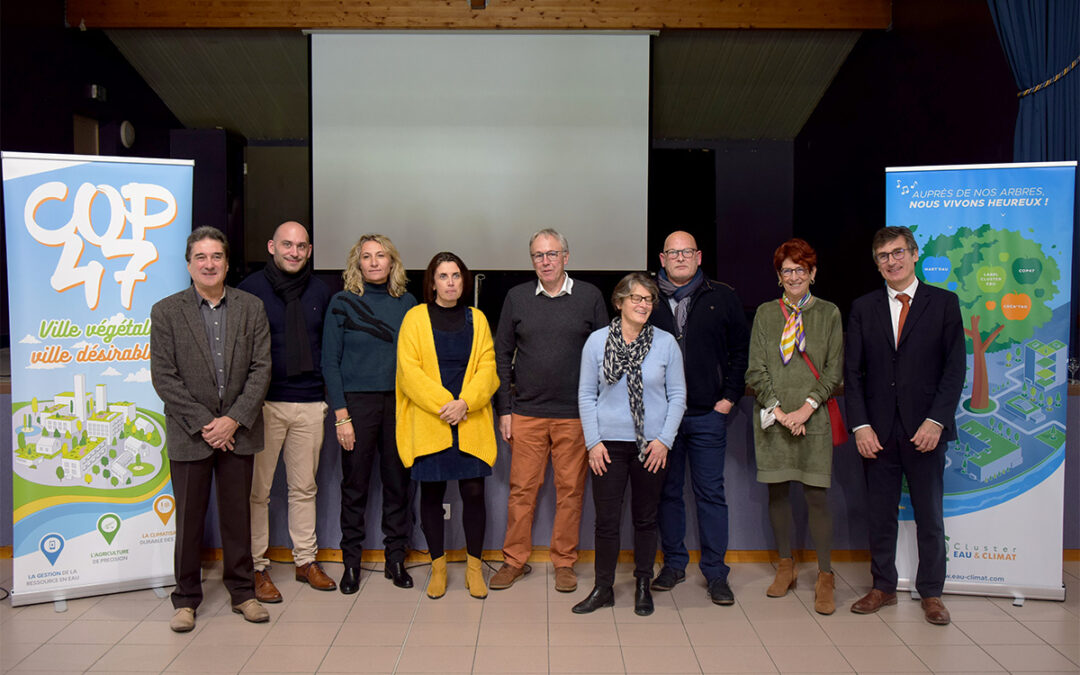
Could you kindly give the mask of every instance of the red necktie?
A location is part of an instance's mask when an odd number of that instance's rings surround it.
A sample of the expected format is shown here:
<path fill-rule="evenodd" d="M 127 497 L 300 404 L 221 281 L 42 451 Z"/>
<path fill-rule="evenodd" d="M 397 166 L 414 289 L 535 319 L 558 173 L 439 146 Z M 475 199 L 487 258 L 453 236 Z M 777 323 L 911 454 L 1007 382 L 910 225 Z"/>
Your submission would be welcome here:
<path fill-rule="evenodd" d="M 896 342 L 898 347 L 900 339 L 902 335 L 903 328 L 910 308 L 910 297 L 904 293 L 898 293 L 896 299 L 900 301 L 902 305 L 900 312 L 898 321 Z"/>

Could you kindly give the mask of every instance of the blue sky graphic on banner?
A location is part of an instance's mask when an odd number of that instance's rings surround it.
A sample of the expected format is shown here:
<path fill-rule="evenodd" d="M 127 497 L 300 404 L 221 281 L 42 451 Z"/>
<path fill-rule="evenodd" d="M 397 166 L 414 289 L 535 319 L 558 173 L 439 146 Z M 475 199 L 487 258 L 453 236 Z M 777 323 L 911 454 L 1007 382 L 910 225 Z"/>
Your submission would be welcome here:
<path fill-rule="evenodd" d="M 12 385 L 14 604 L 119 590 L 171 575 L 171 554 L 175 523 L 161 403 L 151 385 L 149 357 L 150 308 L 154 302 L 186 286 L 189 281 L 182 255 L 191 227 L 192 162 L 4 153 L 3 165 L 11 350 Z"/>
<path fill-rule="evenodd" d="M 1074 166 L 999 165 L 986 167 L 929 167 L 925 170 L 890 169 L 887 174 L 887 225 L 912 228 L 921 253 L 916 268 L 920 280 L 958 293 L 964 322 L 968 370 L 957 418 L 958 441 L 949 444 L 945 475 L 945 517 L 958 516 L 1004 503 L 1043 483 L 1063 462 L 1065 454 L 1068 339 L 1069 335 Z M 905 491 L 901 518 L 911 519 L 912 511 Z"/>

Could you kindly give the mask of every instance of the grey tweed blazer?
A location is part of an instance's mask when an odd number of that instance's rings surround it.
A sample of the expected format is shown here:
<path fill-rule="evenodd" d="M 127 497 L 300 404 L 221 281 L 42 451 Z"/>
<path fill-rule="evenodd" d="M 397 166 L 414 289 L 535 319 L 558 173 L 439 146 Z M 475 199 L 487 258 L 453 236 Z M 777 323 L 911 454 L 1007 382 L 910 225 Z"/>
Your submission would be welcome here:
<path fill-rule="evenodd" d="M 217 417 L 227 415 L 238 422 L 234 450 L 238 454 L 253 454 L 263 449 L 262 404 L 269 386 L 271 374 L 270 330 L 262 301 L 250 294 L 231 287 L 226 288 L 225 360 L 227 381 L 223 398 L 219 399 L 212 358 L 195 288 L 189 288 L 156 302 L 151 311 L 151 371 L 153 386 L 164 404 L 168 454 L 170 461 L 193 461 L 210 457 L 214 449 L 202 439 L 201 428 Z"/>

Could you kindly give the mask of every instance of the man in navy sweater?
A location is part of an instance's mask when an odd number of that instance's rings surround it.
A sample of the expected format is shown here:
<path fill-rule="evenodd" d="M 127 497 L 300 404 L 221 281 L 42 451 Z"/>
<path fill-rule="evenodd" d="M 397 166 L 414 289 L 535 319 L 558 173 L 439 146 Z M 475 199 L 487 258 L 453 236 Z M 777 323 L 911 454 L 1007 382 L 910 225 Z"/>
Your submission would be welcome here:
<path fill-rule="evenodd" d="M 582 348 L 592 332 L 607 325 L 608 317 L 603 297 L 595 285 L 571 279 L 564 270 L 569 254 L 566 238 L 551 228 L 535 233 L 528 244 L 537 279 L 513 287 L 505 298 L 494 343 L 500 384 L 495 403 L 501 437 L 510 444 L 512 454 L 503 565 L 488 583 L 492 590 L 506 589 L 531 569 L 526 563 L 532 551 L 532 528 L 537 498 L 550 456 L 556 490 L 556 504 L 549 555 L 555 572 L 555 590 L 570 593 L 578 587 L 573 565 L 576 561 L 587 464 L 587 456 L 578 407 L 578 386 Z"/>
<path fill-rule="evenodd" d="M 700 269 L 702 254 L 691 234 L 677 230 L 667 237 L 659 259 L 663 267 L 657 279 L 662 295 L 650 319 L 654 325 L 675 335 L 683 352 L 687 391 L 687 409 L 668 457 L 668 471 L 657 515 L 665 564 L 651 586 L 656 590 L 668 590 L 684 580 L 688 554 L 684 541 L 686 524 L 683 492 L 687 462 L 696 501 L 701 552 L 700 569 L 708 585 L 708 595 L 714 604 L 732 605 L 735 599 L 727 580 L 729 568 L 724 561 L 728 543 L 728 512 L 724 490 L 727 418 L 744 391 L 748 360 L 749 330 L 742 304 L 732 287 L 706 278 Z"/>
<path fill-rule="evenodd" d="M 332 591 L 337 587 L 316 562 L 316 474 L 321 453 L 327 409 L 320 366 L 323 320 L 331 295 L 329 286 L 312 275 L 308 263 L 311 253 L 310 237 L 302 224 L 290 221 L 278 226 L 267 248 L 272 257 L 263 270 L 247 277 L 238 287 L 262 299 L 271 330 L 272 377 L 263 409 L 264 450 L 256 455 L 250 500 L 251 510 L 251 543 L 255 574 L 256 597 L 263 603 L 281 602 L 282 597 L 269 575 L 269 560 L 266 555 L 269 544 L 268 504 L 279 455 L 284 458 L 288 490 L 288 522 L 295 566 L 295 578 L 319 590 Z"/>

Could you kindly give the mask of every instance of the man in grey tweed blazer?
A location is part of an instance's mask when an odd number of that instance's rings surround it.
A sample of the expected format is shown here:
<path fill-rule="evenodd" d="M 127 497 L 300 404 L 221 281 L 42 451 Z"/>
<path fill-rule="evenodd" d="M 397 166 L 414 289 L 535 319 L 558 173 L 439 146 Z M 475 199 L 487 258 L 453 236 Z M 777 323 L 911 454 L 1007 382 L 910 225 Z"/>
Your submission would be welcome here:
<path fill-rule="evenodd" d="M 263 448 L 262 404 L 269 385 L 271 370 L 270 333 L 262 302 L 254 296 L 224 285 L 228 264 L 228 241 L 218 229 L 200 226 L 189 235 L 185 255 L 193 286 L 157 302 L 151 310 L 151 371 L 154 388 L 164 403 L 167 446 L 176 501 L 177 529 L 174 557 L 176 584 L 171 600 L 176 611 L 169 626 L 178 633 L 194 629 L 196 609 L 202 600 L 200 555 L 212 479 L 216 476 L 216 489 L 223 554 L 223 581 L 231 597 L 232 609 L 251 622 L 266 622 L 270 616 L 255 598 L 250 543 L 250 496 L 254 455 Z"/>

